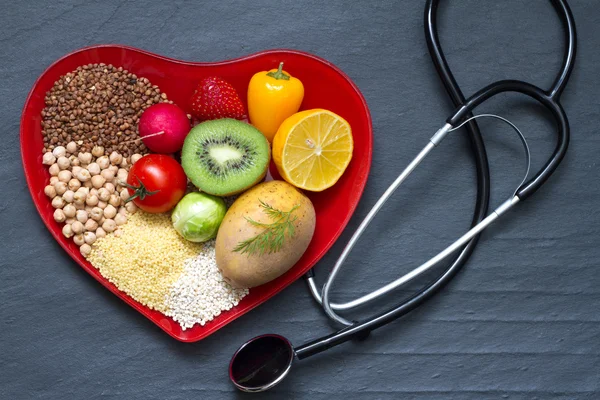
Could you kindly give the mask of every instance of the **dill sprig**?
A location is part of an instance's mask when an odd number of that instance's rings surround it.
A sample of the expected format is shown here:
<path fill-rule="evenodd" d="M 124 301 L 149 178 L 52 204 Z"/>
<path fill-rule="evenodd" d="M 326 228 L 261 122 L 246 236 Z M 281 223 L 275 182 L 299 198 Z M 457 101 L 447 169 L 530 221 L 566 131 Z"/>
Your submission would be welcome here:
<path fill-rule="evenodd" d="M 234 249 L 235 252 L 263 255 L 278 252 L 282 247 L 286 238 L 292 238 L 295 233 L 295 228 L 294 223 L 297 218 L 293 213 L 300 205 L 295 205 L 288 211 L 282 211 L 274 208 L 270 205 L 259 199 L 260 205 L 265 213 L 274 221 L 271 223 L 267 224 L 256 221 L 248 217 L 245 218 L 251 225 L 265 229 L 261 233 L 249 239 L 240 242 Z"/>

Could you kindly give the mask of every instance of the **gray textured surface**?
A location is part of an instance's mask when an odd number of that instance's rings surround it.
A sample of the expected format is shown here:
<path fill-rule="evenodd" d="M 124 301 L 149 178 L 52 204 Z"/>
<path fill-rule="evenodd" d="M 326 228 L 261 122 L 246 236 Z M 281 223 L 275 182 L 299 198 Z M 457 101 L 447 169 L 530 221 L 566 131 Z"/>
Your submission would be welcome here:
<path fill-rule="evenodd" d="M 1 218 L 0 291 L 0 399 L 167 399 L 248 398 L 232 390 L 225 371 L 230 355 L 244 339 L 266 331 L 280 332 L 298 343 L 330 331 L 327 320 L 313 304 L 300 280 L 275 298 L 197 345 L 177 343 L 102 287 L 75 264 L 51 238 L 37 215 L 24 183 L 18 151 L 20 109 L 33 82 L 49 64 L 67 52 L 95 43 L 123 43 L 179 59 L 211 61 L 237 57 L 266 48 L 287 47 L 310 51 L 339 65 L 358 85 L 369 103 L 374 123 L 374 161 L 366 191 L 348 230 L 316 269 L 322 279 L 355 226 L 395 176 L 449 113 L 450 107 L 427 54 L 422 27 L 423 1 L 333 2 L 310 1 L 204 2 L 51 1 L 1 1 L 0 128 L 4 142 L 0 149 Z M 272 392 L 255 398 L 472 400 L 479 399 L 600 399 L 600 295 L 598 206 L 598 151 L 600 37 L 596 34 L 600 16 L 595 0 L 572 1 L 580 38 L 577 66 L 563 98 L 572 125 L 572 147 L 557 173 L 542 190 L 487 233 L 465 271 L 437 297 L 411 315 L 374 333 L 365 343 L 349 343 L 298 364 L 290 377 Z M 462 138 L 456 134 L 438 151 L 383 211 L 387 215 L 375 223 L 349 261 L 352 265 L 336 291 L 336 299 L 348 298 L 365 292 L 428 258 L 467 227 L 472 206 L 474 172 Z M 441 33 L 449 61 L 465 94 L 499 78 L 525 79 L 543 86 L 550 84 L 561 60 L 562 33 L 548 1 L 455 1 L 441 8 Z M 496 205 L 517 185 L 522 164 L 519 143 L 498 123 L 485 121 L 480 124 L 488 140 L 493 173 L 493 200 Z M 534 167 L 540 166 L 553 145 L 552 126 L 538 107 L 514 96 L 505 96 L 480 108 L 510 118 L 525 132 L 533 149 Z"/>

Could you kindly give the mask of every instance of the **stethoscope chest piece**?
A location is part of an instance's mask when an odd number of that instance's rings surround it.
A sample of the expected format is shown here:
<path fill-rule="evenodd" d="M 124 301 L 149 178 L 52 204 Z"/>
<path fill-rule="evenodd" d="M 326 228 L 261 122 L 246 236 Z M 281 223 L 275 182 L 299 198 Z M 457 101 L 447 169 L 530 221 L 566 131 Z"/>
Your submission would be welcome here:
<path fill-rule="evenodd" d="M 242 345 L 236 352 L 232 358 L 230 363 L 229 370 L 230 379 L 237 388 L 246 392 L 259 392 L 267 390 L 276 385 L 285 378 L 291 367 L 294 357 L 294 350 L 290 342 L 283 336 L 272 334 L 266 334 L 251 339 Z"/>

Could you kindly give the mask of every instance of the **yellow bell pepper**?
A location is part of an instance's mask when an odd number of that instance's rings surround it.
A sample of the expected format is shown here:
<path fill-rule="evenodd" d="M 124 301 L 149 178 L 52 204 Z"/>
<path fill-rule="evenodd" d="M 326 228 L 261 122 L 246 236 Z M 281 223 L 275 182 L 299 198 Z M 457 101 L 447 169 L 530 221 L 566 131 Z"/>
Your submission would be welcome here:
<path fill-rule="evenodd" d="M 280 62 L 278 69 L 273 69 L 269 71 L 262 71 L 254 74 L 249 83 L 247 101 L 248 99 L 248 110 L 250 122 L 271 142 L 279 127 L 284 120 L 298 111 L 302 102 L 304 94 L 304 88 L 302 82 L 298 79 L 293 77 L 283 70 L 283 62 Z"/>

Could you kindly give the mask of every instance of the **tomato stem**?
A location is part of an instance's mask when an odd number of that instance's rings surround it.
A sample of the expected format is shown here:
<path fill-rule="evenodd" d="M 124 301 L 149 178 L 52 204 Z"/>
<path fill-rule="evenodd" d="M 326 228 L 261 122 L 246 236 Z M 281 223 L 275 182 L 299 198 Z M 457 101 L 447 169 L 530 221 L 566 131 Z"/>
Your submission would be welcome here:
<path fill-rule="evenodd" d="M 160 190 L 152 191 L 148 191 L 142 181 L 136 176 L 136 178 L 139 182 L 139 186 L 134 186 L 123 181 L 123 185 L 128 188 L 134 190 L 134 194 L 129 197 L 125 202 L 126 203 L 132 201 L 136 198 L 139 198 L 140 200 L 144 200 L 146 196 L 150 196 L 160 192 Z"/>

